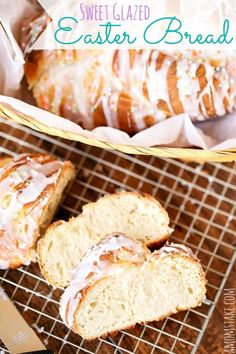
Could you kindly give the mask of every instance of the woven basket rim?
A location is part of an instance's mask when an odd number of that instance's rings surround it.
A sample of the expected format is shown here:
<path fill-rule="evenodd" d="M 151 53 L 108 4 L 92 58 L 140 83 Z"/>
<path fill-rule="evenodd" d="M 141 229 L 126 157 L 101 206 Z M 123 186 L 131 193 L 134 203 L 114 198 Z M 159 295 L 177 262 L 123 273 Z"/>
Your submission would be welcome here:
<path fill-rule="evenodd" d="M 122 144 L 115 144 L 99 140 L 86 137 L 79 134 L 48 126 L 45 124 L 36 120 L 31 121 L 33 117 L 28 117 L 25 115 L 15 112 L 4 105 L 0 104 L 0 112 L 3 117 L 19 124 L 27 126 L 35 130 L 48 134 L 75 141 L 81 142 L 89 145 L 111 150 L 115 150 L 130 154 L 147 155 L 151 155 L 164 158 L 176 158 L 184 160 L 200 162 L 212 161 L 221 162 L 228 162 L 236 160 L 236 148 L 225 150 L 207 150 L 192 148 L 159 147 L 145 147 Z"/>

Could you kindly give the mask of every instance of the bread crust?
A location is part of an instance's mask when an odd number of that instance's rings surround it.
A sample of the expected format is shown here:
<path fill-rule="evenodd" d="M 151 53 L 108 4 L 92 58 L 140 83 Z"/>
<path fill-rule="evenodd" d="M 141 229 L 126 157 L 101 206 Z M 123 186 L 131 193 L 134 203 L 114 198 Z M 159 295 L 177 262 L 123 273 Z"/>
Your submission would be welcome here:
<path fill-rule="evenodd" d="M 75 176 L 75 168 L 70 161 L 61 162 L 57 159 L 49 155 L 39 153 L 35 154 L 25 154 L 17 156 L 18 160 L 22 159 L 22 167 L 24 167 L 24 159 L 28 161 L 27 163 L 36 162 L 42 166 L 48 162 L 62 164 L 57 166 L 54 174 L 59 173 L 54 183 L 48 185 L 36 199 L 29 203 L 23 204 L 22 211 L 22 219 L 38 206 L 40 209 L 40 213 L 38 221 L 38 228 L 34 230 L 32 234 L 30 234 L 30 239 L 27 247 L 21 257 L 18 256 L 18 239 L 7 234 L 4 229 L 0 231 L 0 237 L 2 237 L 2 248 L 7 241 L 11 248 L 9 255 L 3 247 L 0 259 L 0 266 L 12 269 L 18 268 L 20 266 L 36 260 L 36 244 L 38 239 L 44 232 L 53 217 L 63 193 L 58 188 L 66 189 L 61 187 L 65 184 L 68 184 Z M 26 182 L 20 184 L 14 188 L 22 188 L 22 192 L 28 186 L 28 182 L 33 178 L 26 174 L 24 178 L 27 178 Z M 0 159 L 0 167 L 3 167 L 16 160 L 10 158 Z M 6 176 L 2 176 L 3 179 L 8 178 L 8 173 L 12 173 L 9 169 Z M 46 202 L 41 205 L 40 203 L 45 198 Z M 19 162 L 16 162 L 16 167 Z M 6 266 L 2 265 L 6 264 Z"/>
<path fill-rule="evenodd" d="M 0 156 L 0 168 L 4 166 L 6 164 L 11 161 L 11 158 L 5 157 L 1 158 Z"/>
<path fill-rule="evenodd" d="M 125 51 L 115 50 L 109 54 L 99 50 L 47 50 L 43 51 L 33 51 L 26 55 L 25 73 L 29 86 L 32 90 L 38 106 L 76 122 L 86 129 L 109 125 L 132 135 L 159 122 L 179 114 L 187 113 L 193 121 L 200 121 L 222 116 L 228 112 L 234 111 L 236 107 L 234 100 L 235 88 L 230 79 L 236 74 L 230 69 L 231 61 L 226 57 L 220 59 L 204 57 L 204 52 L 189 51 L 185 58 L 184 52 L 175 52 L 171 54 L 167 52 L 155 50 L 133 50 Z M 74 68 L 74 75 L 69 76 L 68 70 L 63 70 L 63 66 L 73 66 L 71 64 L 78 64 L 86 69 L 75 79 L 78 69 Z M 82 86 L 81 95 L 85 92 L 84 97 L 79 99 L 72 94 L 79 80 Z M 33 28 L 38 28 L 40 16 L 27 24 L 34 34 Z M 59 81 L 55 81 L 54 69 L 60 68 L 61 76 Z M 158 85 L 160 74 L 167 84 L 160 89 Z M 139 94 L 135 97 L 130 87 L 130 80 Z M 42 17 L 44 24 L 41 29 L 51 20 L 44 15 Z M 140 71 L 144 73 L 141 81 L 136 73 Z M 85 100 L 87 109 L 85 114 L 85 107 L 80 107 Z M 110 100 L 107 100 L 107 88 L 110 93 Z M 119 90 L 112 82 L 119 82 Z M 70 86 L 65 78 L 70 78 Z M 149 79 L 155 77 L 157 82 Z M 228 88 L 222 91 L 222 86 Z M 127 80 L 130 75 L 132 79 Z"/>
<path fill-rule="evenodd" d="M 54 50 L 53 51 L 45 50 L 31 51 L 26 57 L 26 61 L 24 67 L 26 77 L 29 84 L 29 88 L 33 88 L 36 84 L 45 70 L 45 69 L 55 65 L 66 64 L 70 64 L 75 63 L 81 60 L 82 55 L 79 55 L 79 51 L 73 50 L 66 50 Z"/>
<path fill-rule="evenodd" d="M 82 292 L 82 295 L 80 301 L 74 314 L 74 319 L 73 326 L 72 330 L 76 333 L 80 334 L 82 333 L 81 329 L 76 321 L 76 317 L 82 305 L 84 300 L 89 293 L 99 284 L 97 283 L 103 282 L 107 278 L 106 276 L 94 282 L 91 286 L 87 286 Z M 130 326 L 120 328 L 115 331 L 112 331 L 102 335 L 102 338 L 105 338 L 110 335 L 114 335 L 118 332 L 122 330 L 127 330 L 133 328 L 137 324 L 145 325 L 150 322 L 157 321 L 161 321 L 167 317 L 177 313 L 181 311 L 185 311 L 189 309 L 189 307 L 177 307 L 176 311 L 170 312 L 158 318 L 154 317 L 150 318 L 148 321 L 136 323 Z M 203 270 L 200 265 L 200 261 L 194 257 L 190 255 L 184 255 L 184 253 L 181 257 L 189 262 L 193 264 L 199 264 L 199 274 L 201 279 L 202 291 L 205 295 L 206 291 L 206 287 L 207 281 Z M 194 308 L 202 304 L 202 299 L 200 299 L 190 308 Z M 90 341 L 96 339 L 96 336 L 92 337 L 83 337 L 83 338 Z M 174 253 L 168 256 L 174 259 L 180 256 Z M 109 257 L 103 256 L 108 262 L 110 261 Z"/>
<path fill-rule="evenodd" d="M 57 228 L 61 225 L 72 222 L 74 221 L 75 217 L 71 217 L 68 222 L 62 221 L 57 221 L 49 226 L 46 232 L 43 237 L 39 240 L 37 250 L 40 268 L 43 275 L 49 283 L 60 288 L 62 288 L 61 284 L 53 278 L 53 277 L 47 270 L 43 261 L 44 256 L 43 255 L 45 246 L 53 233 L 56 233 Z M 83 206 L 81 214 L 76 217 L 76 219 L 83 217 L 83 212 L 90 209 L 91 207 L 96 206 L 96 204 L 101 198 L 107 199 L 112 201 L 113 200 L 120 197 L 125 194 L 127 196 L 134 196 L 139 199 L 144 200 L 144 201 L 149 200 L 156 205 L 160 210 L 165 218 L 167 224 L 169 224 L 169 217 L 166 211 L 162 206 L 155 198 L 148 194 L 144 193 L 133 192 L 125 191 L 120 191 L 122 192 L 117 192 L 113 194 L 106 195 L 99 199 L 95 202 L 88 203 Z M 147 242 L 146 246 L 152 250 L 157 249 L 167 241 L 173 229 L 169 228 L 169 233 L 163 235 L 161 239 L 158 239 L 153 242 Z M 119 230 L 114 230 L 114 232 L 119 232 Z"/>

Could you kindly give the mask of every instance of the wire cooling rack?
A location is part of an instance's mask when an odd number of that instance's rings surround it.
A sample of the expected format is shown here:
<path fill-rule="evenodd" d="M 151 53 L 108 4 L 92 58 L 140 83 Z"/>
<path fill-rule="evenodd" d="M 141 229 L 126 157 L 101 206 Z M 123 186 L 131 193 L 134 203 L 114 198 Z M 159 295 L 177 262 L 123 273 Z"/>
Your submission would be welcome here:
<path fill-rule="evenodd" d="M 178 161 L 147 156 L 134 157 L 115 152 L 107 151 L 73 142 L 47 136 L 24 127 L 16 126 L 0 118 L 0 152 L 3 156 L 35 151 L 51 153 L 63 159 L 69 159 L 77 165 L 78 169 L 77 179 L 71 186 L 56 217 L 66 219 L 79 213 L 83 204 L 95 200 L 102 195 L 124 189 L 150 193 L 162 203 L 170 215 L 171 225 L 175 230 L 172 241 L 181 242 L 192 248 L 201 260 L 208 280 L 208 289 L 207 298 L 202 306 L 193 310 L 178 314 L 160 322 L 155 322 L 144 326 L 138 325 L 131 330 L 118 332 L 115 336 L 88 342 L 79 337 L 64 326 L 58 314 L 58 307 L 61 291 L 48 285 L 42 277 L 37 264 L 17 270 L 0 272 L 0 283 L 28 322 L 38 333 L 43 342 L 56 353 L 82 353 L 121 354 L 126 353 L 145 354 L 170 353 L 187 354 L 196 352 L 235 259 L 236 199 L 236 183 L 235 164 L 188 164 Z M 0 350 L 7 351 L 0 342 Z"/>

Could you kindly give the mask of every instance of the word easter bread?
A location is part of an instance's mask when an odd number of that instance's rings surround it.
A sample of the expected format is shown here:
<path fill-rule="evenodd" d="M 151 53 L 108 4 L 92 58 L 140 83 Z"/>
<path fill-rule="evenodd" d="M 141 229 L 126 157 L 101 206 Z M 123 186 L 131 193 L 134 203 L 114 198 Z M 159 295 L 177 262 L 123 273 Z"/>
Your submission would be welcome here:
<path fill-rule="evenodd" d="M 231 44 L 235 37 L 230 36 L 230 22 L 227 18 L 223 24 L 221 33 L 217 35 L 196 33 L 192 34 L 183 29 L 183 24 L 181 20 L 175 16 L 171 17 L 164 17 L 156 19 L 146 26 L 143 35 L 144 43 L 154 45 L 161 43 L 173 45 L 181 43 L 190 45 L 199 44 L 206 44 L 210 45 L 219 44 Z M 71 45 L 80 42 L 88 45 L 117 44 L 117 45 L 125 43 L 130 45 L 135 43 L 137 39 L 134 34 L 128 33 L 122 29 L 123 25 L 119 23 L 111 23 L 110 21 L 98 25 L 100 30 L 94 34 L 83 34 L 79 33 L 80 27 L 80 21 L 74 17 L 62 17 L 58 22 L 54 35 L 54 39 L 60 44 Z M 121 34 L 116 32 L 121 29 Z M 71 32 L 69 37 L 68 41 L 68 32 Z M 65 34 L 67 34 L 67 38 L 65 41 Z"/>

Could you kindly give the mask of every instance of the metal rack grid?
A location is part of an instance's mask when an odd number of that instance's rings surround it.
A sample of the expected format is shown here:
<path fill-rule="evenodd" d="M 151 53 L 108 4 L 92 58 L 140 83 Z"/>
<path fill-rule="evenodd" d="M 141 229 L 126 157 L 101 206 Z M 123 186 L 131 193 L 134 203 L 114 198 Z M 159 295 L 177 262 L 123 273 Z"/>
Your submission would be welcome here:
<path fill-rule="evenodd" d="M 138 325 L 131 330 L 118 332 L 115 336 L 89 342 L 83 340 L 64 326 L 58 314 L 58 306 L 61 290 L 49 286 L 42 278 L 37 263 L 17 270 L 0 272 L 0 283 L 15 303 L 29 324 L 32 325 L 46 345 L 57 353 L 112 353 L 116 354 L 131 353 L 147 353 L 154 354 L 161 353 L 192 354 L 196 352 L 203 335 L 236 257 L 235 249 L 236 209 L 236 184 L 235 163 L 221 164 L 206 164 L 202 165 L 146 156 L 133 157 L 117 152 L 107 151 L 73 142 L 47 136 L 24 127 L 17 126 L 0 118 L 0 154 L 9 156 L 28 151 L 48 152 L 62 158 L 69 159 L 77 165 L 78 169 L 77 179 L 71 186 L 56 217 L 66 219 L 79 213 L 83 204 L 95 200 L 102 195 L 124 189 L 150 193 L 162 203 L 170 215 L 171 225 L 176 230 L 170 240 L 183 243 L 192 248 L 201 260 L 207 275 L 208 283 L 207 299 L 201 307 L 178 314 L 160 322 L 155 322 L 144 326 Z M 0 342 L 0 350 L 7 351 Z"/>

